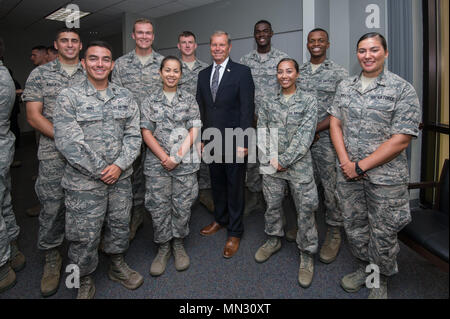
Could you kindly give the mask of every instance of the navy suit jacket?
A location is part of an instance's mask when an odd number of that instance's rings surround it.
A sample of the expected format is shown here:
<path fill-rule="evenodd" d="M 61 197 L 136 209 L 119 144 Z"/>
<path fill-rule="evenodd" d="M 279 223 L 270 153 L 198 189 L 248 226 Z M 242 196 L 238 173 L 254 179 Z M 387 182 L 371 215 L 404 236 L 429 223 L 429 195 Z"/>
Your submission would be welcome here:
<path fill-rule="evenodd" d="M 216 128 L 220 130 L 222 134 L 222 140 L 224 146 L 225 133 L 225 128 L 240 128 L 245 131 L 247 128 L 252 127 L 254 116 L 254 92 L 255 88 L 250 68 L 244 65 L 236 63 L 229 59 L 224 71 L 224 73 L 219 85 L 215 101 L 213 101 L 210 85 L 210 81 L 213 64 L 200 72 L 198 78 L 196 98 L 199 106 L 203 125 L 203 130 L 209 128 Z M 236 145 L 238 146 L 247 147 L 247 140 L 244 145 Z"/>

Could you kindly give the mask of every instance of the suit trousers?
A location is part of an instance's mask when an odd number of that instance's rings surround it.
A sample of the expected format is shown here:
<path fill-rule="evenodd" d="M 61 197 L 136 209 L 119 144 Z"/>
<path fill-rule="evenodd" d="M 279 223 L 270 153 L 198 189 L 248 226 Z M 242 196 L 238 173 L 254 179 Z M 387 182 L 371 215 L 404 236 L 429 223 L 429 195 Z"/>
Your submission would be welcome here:
<path fill-rule="evenodd" d="M 245 203 L 244 195 L 245 191 L 245 185 L 246 163 L 213 163 L 209 165 L 212 191 L 215 208 L 214 215 L 215 221 L 222 226 L 227 227 L 228 232 L 228 236 L 241 238 L 244 230 L 243 223 L 243 214 Z"/>

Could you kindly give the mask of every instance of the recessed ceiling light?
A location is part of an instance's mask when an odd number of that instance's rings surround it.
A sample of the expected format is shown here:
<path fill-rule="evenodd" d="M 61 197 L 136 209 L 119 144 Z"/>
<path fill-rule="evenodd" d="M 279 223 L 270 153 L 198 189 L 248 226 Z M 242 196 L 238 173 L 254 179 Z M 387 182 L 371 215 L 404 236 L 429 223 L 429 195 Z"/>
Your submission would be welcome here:
<path fill-rule="evenodd" d="M 64 7 L 61 8 L 53 12 L 44 18 L 46 19 L 65 22 L 65 21 L 70 20 L 68 21 L 73 21 L 76 16 L 80 19 L 92 13 L 88 12 L 86 12 L 80 11 L 76 12 L 68 8 Z"/>

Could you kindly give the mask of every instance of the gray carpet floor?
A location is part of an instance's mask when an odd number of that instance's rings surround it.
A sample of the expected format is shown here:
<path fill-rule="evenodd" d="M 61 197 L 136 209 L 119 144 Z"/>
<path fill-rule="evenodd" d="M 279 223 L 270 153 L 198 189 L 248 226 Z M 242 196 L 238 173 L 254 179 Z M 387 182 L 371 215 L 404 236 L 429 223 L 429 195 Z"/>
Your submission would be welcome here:
<path fill-rule="evenodd" d="M 345 239 L 336 261 L 328 265 L 321 263 L 316 255 L 314 280 L 310 288 L 306 289 L 301 288 L 297 281 L 299 254 L 296 244 L 282 240 L 282 249 L 265 263 L 259 264 L 254 261 L 254 255 L 258 247 L 265 241 L 263 212 L 254 212 L 244 220 L 245 230 L 240 249 L 232 259 L 224 259 L 222 255 L 227 233 L 224 229 L 211 237 L 202 237 L 199 233 L 200 229 L 212 221 L 213 217 L 200 203 L 193 206 L 190 224 L 190 234 L 184 243 L 191 260 L 191 267 L 183 272 L 176 272 L 172 256 L 164 274 L 156 278 L 149 275 L 150 264 L 158 251 L 152 240 L 153 233 L 150 215 L 146 217 L 143 227 L 139 230 L 126 255 L 126 260 L 130 266 L 144 275 L 144 283 L 138 290 L 130 291 L 108 279 L 107 274 L 109 263 L 108 257 L 100 253 L 99 265 L 94 275 L 96 290 L 96 298 L 101 299 L 294 299 L 366 299 L 370 292 L 365 288 L 354 294 L 346 293 L 339 285 L 341 277 L 355 269 L 356 263 L 350 252 Z M 37 174 L 36 148 L 32 136 L 23 138 L 23 145 L 16 152 L 16 159 L 22 160 L 22 167 L 11 169 L 13 188 L 13 203 L 18 223 L 21 228 L 19 239 L 19 245 L 27 260 L 26 267 L 17 274 L 17 283 L 12 289 L 0 294 L 0 299 L 41 299 L 40 282 L 43 266 L 43 255 L 36 247 L 38 227 L 38 219 L 26 216 L 25 210 L 38 203 L 34 190 L 33 176 Z M 399 273 L 389 280 L 389 299 L 449 299 L 449 274 L 443 272 L 401 243 L 401 250 L 398 256 Z M 47 299 L 71 299 L 76 297 L 76 289 L 67 289 L 65 282 L 69 273 L 64 273 L 57 293 Z M 320 239 L 322 243 L 326 230 L 323 214 L 319 211 L 316 216 Z M 287 201 L 285 207 L 287 218 L 287 228 L 293 227 L 294 211 L 292 203 Z M 67 242 L 61 247 L 64 258 L 63 271 L 67 265 Z"/>

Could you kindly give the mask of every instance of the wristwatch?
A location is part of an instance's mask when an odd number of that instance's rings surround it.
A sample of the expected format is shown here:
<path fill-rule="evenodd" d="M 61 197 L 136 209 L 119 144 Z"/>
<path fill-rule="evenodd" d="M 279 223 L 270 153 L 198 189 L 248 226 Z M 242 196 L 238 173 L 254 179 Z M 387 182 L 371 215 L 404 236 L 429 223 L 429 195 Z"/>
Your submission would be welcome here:
<path fill-rule="evenodd" d="M 365 171 L 364 171 L 359 167 L 358 162 L 355 162 L 355 170 L 359 177 L 360 176 L 365 174 Z"/>

